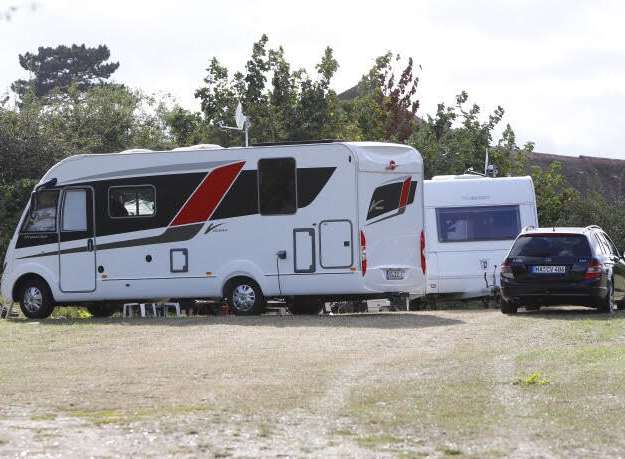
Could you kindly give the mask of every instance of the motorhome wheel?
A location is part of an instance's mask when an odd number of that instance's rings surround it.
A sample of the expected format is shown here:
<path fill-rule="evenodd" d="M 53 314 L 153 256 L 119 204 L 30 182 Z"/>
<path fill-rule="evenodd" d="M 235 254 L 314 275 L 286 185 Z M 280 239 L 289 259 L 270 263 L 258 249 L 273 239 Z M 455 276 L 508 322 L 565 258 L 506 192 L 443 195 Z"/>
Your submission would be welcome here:
<path fill-rule="evenodd" d="M 54 308 L 50 291 L 47 285 L 43 280 L 36 278 L 26 280 L 22 284 L 19 292 L 19 299 L 21 311 L 27 318 L 34 319 L 41 319 L 49 317 Z"/>
<path fill-rule="evenodd" d="M 233 311 L 237 315 L 253 315 L 262 313 L 265 305 L 265 300 L 261 290 L 256 283 L 247 279 L 243 278 L 238 280 L 234 280 L 231 284 L 226 297 L 229 304 Z"/>

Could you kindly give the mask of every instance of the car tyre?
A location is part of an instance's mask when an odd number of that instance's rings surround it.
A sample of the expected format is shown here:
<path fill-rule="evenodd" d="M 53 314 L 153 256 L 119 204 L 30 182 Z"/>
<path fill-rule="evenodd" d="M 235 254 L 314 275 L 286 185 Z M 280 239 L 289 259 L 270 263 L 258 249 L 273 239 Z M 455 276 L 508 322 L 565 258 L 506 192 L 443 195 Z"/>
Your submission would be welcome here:
<path fill-rule="evenodd" d="M 518 310 L 518 307 L 512 303 L 508 301 L 507 301 L 502 298 L 501 301 L 501 312 L 505 314 L 516 314 Z"/>
<path fill-rule="evenodd" d="M 616 306 L 614 298 L 614 289 L 613 284 L 610 280 L 607 287 L 608 291 L 604 299 L 602 299 L 600 305 L 599 309 L 603 312 L 611 314 L 616 310 Z"/>
<path fill-rule="evenodd" d="M 322 311 L 323 307 L 323 301 L 313 298 L 299 297 L 295 297 L 288 302 L 287 306 L 290 313 L 294 315 L 318 315 Z"/>
<path fill-rule="evenodd" d="M 236 315 L 256 315 L 260 314 L 265 310 L 266 302 L 263 294 L 257 283 L 250 279 L 246 278 L 237 278 L 230 282 L 226 291 L 226 300 L 232 311 Z"/>
<path fill-rule="evenodd" d="M 21 311 L 28 319 L 43 319 L 50 316 L 54 308 L 53 298 L 48 285 L 43 279 L 33 277 L 22 282 L 19 290 L 18 297 Z"/>

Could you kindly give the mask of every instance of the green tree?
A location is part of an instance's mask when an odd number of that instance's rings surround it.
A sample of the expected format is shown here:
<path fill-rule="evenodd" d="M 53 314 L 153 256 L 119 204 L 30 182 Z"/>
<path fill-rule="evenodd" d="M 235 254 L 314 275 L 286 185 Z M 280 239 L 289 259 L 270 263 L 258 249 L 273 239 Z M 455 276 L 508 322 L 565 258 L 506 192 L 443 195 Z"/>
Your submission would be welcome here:
<path fill-rule="evenodd" d="M 96 47 L 88 47 L 74 44 L 70 47 L 62 45 L 55 47 L 39 47 L 37 53 L 28 52 L 19 56 L 19 61 L 22 68 L 31 73 L 32 77 L 27 80 L 22 79 L 15 81 L 10 88 L 23 99 L 29 91 L 37 98 L 43 98 L 54 92 L 66 94 L 72 85 L 81 90 L 85 90 L 96 85 L 102 85 L 119 67 L 119 62 L 108 62 L 111 53 L 106 45 L 100 45 Z"/>
<path fill-rule="evenodd" d="M 312 77 L 303 69 L 293 71 L 285 57 L 283 48 L 274 49 L 268 48 L 268 37 L 264 35 L 253 45 L 251 55 L 243 71 L 235 72 L 231 78 L 230 73 L 216 58 L 212 58 L 202 87 L 196 90 L 195 97 L 200 99 L 203 116 L 210 129 L 209 136 L 218 143 L 227 146 L 241 141 L 239 135 L 217 129 L 218 124 L 232 125 L 236 105 L 240 102 L 251 123 L 250 135 L 253 142 L 262 142 L 286 140 L 316 139 L 333 135 L 340 127 L 337 109 L 336 93 L 331 89 L 331 80 L 339 66 L 330 47 L 326 48 L 320 62 L 316 67 L 316 75 Z"/>
<path fill-rule="evenodd" d="M 370 140 L 394 141 L 403 143 L 411 136 L 415 129 L 418 121 L 416 115 L 420 103 L 415 97 L 419 81 L 415 75 L 413 59 L 410 58 L 398 77 L 394 69 L 401 61 L 401 56 L 388 52 L 384 55 L 376 58 L 374 65 L 367 74 L 363 76 L 355 91 L 356 97 L 350 101 L 343 101 L 341 105 L 342 110 L 357 124 L 362 138 Z"/>

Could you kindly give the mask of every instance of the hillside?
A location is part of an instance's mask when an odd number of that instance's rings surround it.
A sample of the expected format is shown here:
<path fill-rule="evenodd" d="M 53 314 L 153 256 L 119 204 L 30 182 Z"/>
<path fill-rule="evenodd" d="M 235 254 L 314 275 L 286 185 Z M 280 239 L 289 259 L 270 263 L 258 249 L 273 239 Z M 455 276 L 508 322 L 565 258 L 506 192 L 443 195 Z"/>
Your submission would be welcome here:
<path fill-rule="evenodd" d="M 585 196 L 590 191 L 598 191 L 609 201 L 613 202 L 622 201 L 625 197 L 625 160 L 603 158 L 586 156 L 568 156 L 534 152 L 530 157 L 530 164 L 546 168 L 551 163 L 556 161 L 562 164 L 562 172 L 572 186 Z"/>

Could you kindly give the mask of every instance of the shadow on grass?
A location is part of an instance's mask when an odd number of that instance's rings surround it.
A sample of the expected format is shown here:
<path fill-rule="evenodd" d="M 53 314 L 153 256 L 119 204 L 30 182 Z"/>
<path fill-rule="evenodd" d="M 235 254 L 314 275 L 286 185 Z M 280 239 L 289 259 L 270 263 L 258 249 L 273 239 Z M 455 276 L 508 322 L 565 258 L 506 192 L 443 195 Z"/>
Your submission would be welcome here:
<path fill-rule="evenodd" d="M 78 325 L 155 326 L 187 327 L 192 326 L 215 326 L 222 325 L 284 328 L 289 327 L 353 328 L 372 329 L 394 329 L 411 330 L 431 327 L 457 325 L 465 323 L 465 321 L 436 316 L 432 314 L 414 313 L 382 313 L 378 314 L 353 314 L 308 316 L 278 315 L 248 316 L 202 316 L 171 318 L 139 318 L 123 319 L 119 318 L 97 319 L 93 318 L 73 320 L 69 319 L 47 319 L 38 322 L 42 326 Z M 32 321 L 20 320 L 14 320 L 15 323 L 32 323 Z"/>
<path fill-rule="evenodd" d="M 527 311 L 521 310 L 516 314 L 520 318 L 524 318 L 528 319 L 537 318 L 555 320 L 566 320 L 570 321 L 581 320 L 596 320 L 600 321 L 615 320 L 625 320 L 625 311 L 617 311 L 611 314 L 593 308 L 565 306 L 567 307 L 544 307 L 537 311 Z"/>

